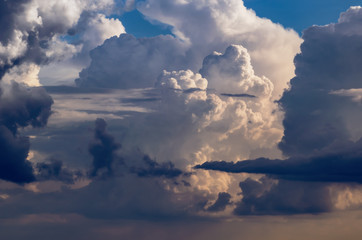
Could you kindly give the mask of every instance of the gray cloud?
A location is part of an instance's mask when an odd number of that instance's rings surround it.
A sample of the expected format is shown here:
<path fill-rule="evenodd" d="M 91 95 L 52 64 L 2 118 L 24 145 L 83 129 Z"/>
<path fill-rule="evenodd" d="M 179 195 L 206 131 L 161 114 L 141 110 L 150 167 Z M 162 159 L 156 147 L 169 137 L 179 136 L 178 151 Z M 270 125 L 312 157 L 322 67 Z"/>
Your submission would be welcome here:
<path fill-rule="evenodd" d="M 225 192 L 223 192 L 218 194 L 218 197 L 214 204 L 207 208 L 207 211 L 214 212 L 224 211 L 226 207 L 227 206 L 231 204 L 231 195 Z"/>
<path fill-rule="evenodd" d="M 134 167 L 129 170 L 133 173 L 135 173 L 140 177 L 157 177 L 174 178 L 179 176 L 184 173 L 179 169 L 175 168 L 173 163 L 172 162 L 168 162 L 158 163 L 150 158 L 149 156 L 145 155 L 143 158 L 143 162 L 145 163 L 146 167 Z"/>
<path fill-rule="evenodd" d="M 14 82 L 8 89 L 0 88 L 0 160 L 1 169 L 0 172 L 0 178 L 6 180 L 18 183 L 30 182 L 35 180 L 30 162 L 26 160 L 28 155 L 30 144 L 28 137 L 22 136 L 18 133 L 18 129 L 29 126 L 36 127 L 41 127 L 45 126 L 51 113 L 51 106 L 53 102 L 52 98 L 41 88 L 34 88 L 28 89 Z"/>
<path fill-rule="evenodd" d="M 300 155 L 313 155 L 316 151 L 320 151 L 338 142 L 343 142 L 353 139 L 359 139 L 362 135 L 362 130 L 358 122 L 362 113 L 359 106 L 348 99 L 330 93 L 338 90 L 362 88 L 360 77 L 362 73 L 361 43 L 362 35 L 356 30 L 360 28 L 362 11 L 359 7 L 355 7 L 342 14 L 338 23 L 324 26 L 315 26 L 305 30 L 303 36 L 304 42 L 301 46 L 301 53 L 295 57 L 296 77 L 291 80 L 291 88 L 285 92 L 279 102 L 285 112 L 284 125 L 284 136 L 279 146 L 285 155 L 291 156 Z"/>
<path fill-rule="evenodd" d="M 238 215 L 278 215 L 282 214 L 315 213 L 327 212 L 333 210 L 333 205 L 330 193 L 328 189 L 328 185 L 320 183 L 291 182 L 282 180 L 277 183 L 273 183 L 269 178 L 263 178 L 258 181 L 249 178 L 239 184 L 243 194 L 243 197 L 234 210 L 234 213 Z"/>
<path fill-rule="evenodd" d="M 92 168 L 90 174 L 93 177 L 100 175 L 111 175 L 113 172 L 112 166 L 117 159 L 120 160 L 116 153 L 117 150 L 121 149 L 121 144 L 117 143 L 113 136 L 109 134 L 106 130 L 107 125 L 104 119 L 99 118 L 95 121 L 94 138 L 89 145 L 89 153 L 93 156 L 92 164 Z"/>
<path fill-rule="evenodd" d="M 361 148 L 362 140 L 356 143 L 350 142 L 341 152 L 330 152 L 317 156 L 305 158 L 292 158 L 285 160 L 272 160 L 263 158 L 241 161 L 236 163 L 228 162 L 207 162 L 195 167 L 198 169 L 202 169 L 223 171 L 233 173 L 244 173 L 266 174 L 277 179 L 283 179 L 299 181 L 322 182 L 353 182 L 362 183 L 362 155 Z"/>
<path fill-rule="evenodd" d="M 17 15 L 22 13 L 23 12 L 25 8 L 24 4 L 25 4 L 31 1 L 32 0 L 12 0 L 14 1 L 1 0 L 0 3 L 0 27 L 1 31 L 0 42 L 3 44 L 7 44 L 11 39 L 13 34 L 13 29 L 15 28 L 16 24 L 16 19 Z"/>
<path fill-rule="evenodd" d="M 36 171 L 36 180 L 39 181 L 43 181 L 52 180 L 59 181 L 63 182 L 67 184 L 74 184 L 76 180 L 80 179 L 80 178 L 84 177 L 84 173 L 83 173 L 79 170 L 73 170 L 67 169 L 64 165 L 62 161 L 54 159 L 49 160 L 51 161 L 45 162 L 41 162 L 37 163 L 34 167 Z"/>

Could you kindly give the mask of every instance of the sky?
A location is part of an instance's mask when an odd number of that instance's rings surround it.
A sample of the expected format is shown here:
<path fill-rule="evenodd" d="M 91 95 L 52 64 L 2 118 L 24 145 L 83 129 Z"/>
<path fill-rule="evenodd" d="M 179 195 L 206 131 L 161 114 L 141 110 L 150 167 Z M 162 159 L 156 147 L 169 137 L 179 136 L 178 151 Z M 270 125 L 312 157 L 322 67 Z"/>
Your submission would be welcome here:
<path fill-rule="evenodd" d="M 362 9 L 360 1 L 208 0 L 61 0 L 0 0 L 0 239 L 138 239 L 142 240 L 185 239 L 256 239 L 347 239 L 356 240 L 361 238 L 362 200 L 362 128 L 360 123 L 362 92 Z"/>

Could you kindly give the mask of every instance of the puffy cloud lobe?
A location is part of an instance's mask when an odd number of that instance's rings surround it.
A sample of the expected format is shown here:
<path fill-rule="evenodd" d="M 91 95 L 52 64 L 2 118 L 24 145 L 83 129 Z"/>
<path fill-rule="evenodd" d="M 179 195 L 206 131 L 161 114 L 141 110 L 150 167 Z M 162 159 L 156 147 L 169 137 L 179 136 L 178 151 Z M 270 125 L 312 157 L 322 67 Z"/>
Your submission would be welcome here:
<path fill-rule="evenodd" d="M 0 40 L 1 44 L 5 44 L 6 45 L 11 39 L 14 33 L 13 30 L 15 28 L 17 15 L 24 11 L 25 5 L 27 3 L 31 1 L 32 0 L 17 0 L 11 1 L 3 0 L 1 1 L 0 2 L 0 28 L 2 29 L 2 33 L 0 37 Z"/>
<path fill-rule="evenodd" d="M 107 38 L 111 36 L 118 35 L 125 31 L 119 20 L 105 18 L 105 14 L 95 12 L 109 12 L 114 5 L 113 0 L 61 1 L 56 1 L 52 0 L 48 1 L 30 0 L 32 1 L 0 1 L 3 6 L 2 10 L 8 12 L 2 16 L 0 24 L 5 24 L 4 31 L 4 41 L 0 41 L 0 78 L 13 66 L 35 64 L 39 65 L 48 64 L 54 61 L 58 61 L 73 57 L 76 53 L 81 52 L 84 56 L 92 48 L 100 44 Z M 68 43 L 69 34 L 74 34 L 74 27 L 82 28 L 82 34 L 77 43 Z M 88 22 L 80 21 L 82 16 L 88 15 Z M 98 35 L 96 39 L 92 40 L 88 39 L 94 35 Z M 100 29 L 101 25 L 105 29 Z"/>
<path fill-rule="evenodd" d="M 4 83 L 9 84 L 13 81 L 20 83 L 26 84 L 30 86 L 34 86 L 38 87 L 40 84 L 38 75 L 41 67 L 36 64 L 32 63 L 23 63 L 23 64 L 10 68 L 1 80 Z"/>
<path fill-rule="evenodd" d="M 273 91 L 273 85 L 270 80 L 265 77 L 261 77 L 255 76 L 253 66 L 252 68 L 250 56 L 245 48 L 240 45 L 230 45 L 223 54 L 216 52 L 206 57 L 203 61 L 203 65 L 200 71 L 203 77 L 207 78 L 209 83 L 209 87 L 213 88 L 222 93 L 241 94 L 245 94 L 254 95 L 262 97 L 270 97 Z"/>
<path fill-rule="evenodd" d="M 283 124 L 285 129 L 283 139 L 279 146 L 285 154 L 291 156 L 308 154 L 313 155 L 316 151 L 320 151 L 338 142 L 344 142 L 351 139 L 358 140 L 362 135 L 362 129 L 357 123 L 362 113 L 359 106 L 348 99 L 336 94 L 330 94 L 353 89 L 362 88 L 360 78 L 362 72 L 360 67 L 362 63 L 361 52 L 361 35 L 358 30 L 361 23 L 361 11 L 359 7 L 354 7 L 342 14 L 338 23 L 324 26 L 315 26 L 308 29 L 303 34 L 304 42 L 301 47 L 301 53 L 295 57 L 296 77 L 291 80 L 291 89 L 285 92 L 279 102 L 285 113 L 285 118 Z"/>
<path fill-rule="evenodd" d="M 30 145 L 28 137 L 19 137 L 14 135 L 9 129 L 2 125 L 0 125 L 0 155 L 1 159 L 0 164 L 0 178 L 4 180 L 11 181 L 17 183 L 23 183 L 30 182 L 35 180 L 33 173 L 33 169 L 30 162 L 26 160 L 29 150 Z"/>
<path fill-rule="evenodd" d="M 76 27 L 74 28 L 75 34 L 78 34 L 81 42 L 83 44 L 82 49 L 83 54 L 89 54 L 90 50 L 102 44 L 107 39 L 113 36 L 118 36 L 123 33 L 125 33 L 125 30 L 121 22 L 117 19 L 109 19 L 103 14 L 91 12 L 83 12 L 78 22 Z"/>
<path fill-rule="evenodd" d="M 58 21 L 56 17 L 49 18 L 46 14 L 50 11 L 45 11 L 44 7 L 52 5 L 56 10 L 56 6 L 65 6 L 64 3 L 59 2 L 54 6 L 55 1 L 38 2 L 36 1 L 12 1 L 8 3 L 10 1 L 2 1 L 8 8 L 3 8 L 9 12 L 6 16 L 12 16 L 10 23 L 6 28 L 8 33 L 7 37 L 9 41 L 1 43 L 0 48 L 1 55 L 0 64 L 0 77 L 2 78 L 6 71 L 14 65 L 18 65 L 27 62 L 32 62 L 38 64 L 44 63 L 48 60 L 47 53 L 50 44 L 57 41 L 54 37 L 56 34 L 63 33 L 70 24 L 73 22 L 68 18 L 63 18 Z M 64 7 L 65 11 L 58 12 L 63 16 L 67 16 L 69 8 Z M 7 24 L 8 19 L 6 17 L 2 19 L 2 24 Z"/>
<path fill-rule="evenodd" d="M 153 92 L 158 93 L 159 101 L 155 101 L 150 104 L 151 112 L 140 114 L 124 122 L 122 134 L 123 152 L 136 147 L 152 159 L 156 159 L 161 163 L 171 160 L 177 169 L 187 172 L 195 165 L 210 159 L 219 159 L 226 158 L 237 159 L 246 158 L 252 154 L 263 154 L 261 149 L 267 149 L 275 147 L 281 136 L 281 132 L 273 127 L 274 117 L 269 108 L 270 99 L 236 95 L 228 96 L 218 95 L 215 91 L 203 90 L 207 85 L 207 80 L 189 70 L 181 70 L 170 72 L 166 71 L 160 76 Z M 223 173 L 208 173 L 199 171 L 196 175 L 192 175 L 187 181 L 191 184 L 191 189 L 204 191 L 217 196 L 218 192 L 227 192 L 231 177 Z M 131 102 L 137 106 L 140 102 Z M 148 175 L 147 167 L 145 171 Z M 143 155 L 138 158 L 142 159 Z"/>
<path fill-rule="evenodd" d="M 140 2 L 137 6 L 138 10 L 148 17 L 169 25 L 173 27 L 173 32 L 177 38 L 179 38 L 190 45 L 190 49 L 193 53 L 193 58 L 197 58 L 197 67 L 200 68 L 201 60 L 206 56 L 214 51 L 222 51 L 231 44 L 236 44 L 244 46 L 249 52 L 257 75 L 268 77 L 274 84 L 274 96 L 279 97 L 287 86 L 289 79 L 294 76 L 294 68 L 292 60 L 298 51 L 301 41 L 297 34 L 291 30 L 286 30 L 281 26 L 273 23 L 269 20 L 257 17 L 253 11 L 245 7 L 242 1 L 237 0 L 177 1 L 170 2 L 166 0 L 149 0 Z M 193 67 L 187 67 L 194 71 Z"/>
<path fill-rule="evenodd" d="M 41 127 L 45 126 L 51 113 L 51 106 L 53 102 L 50 96 L 46 93 L 44 89 L 38 88 L 27 89 L 14 82 L 9 88 L 0 88 L 0 158 L 1 171 L 0 172 L 0 178 L 6 180 L 21 183 L 30 182 L 34 180 L 33 169 L 30 163 L 27 159 L 30 145 L 29 139 L 30 138 L 18 135 L 18 128 L 30 126 L 37 127 Z"/>
<path fill-rule="evenodd" d="M 183 69 L 185 65 L 183 62 L 184 56 L 184 47 L 182 43 L 176 39 L 170 36 L 159 36 L 151 38 L 137 39 L 131 35 L 123 34 L 118 38 L 114 37 L 106 40 L 104 44 L 91 51 L 91 57 L 92 61 L 89 67 L 82 70 L 79 75 L 80 77 L 76 81 L 77 85 L 83 87 L 95 87 L 118 88 L 126 89 L 133 88 L 138 88 L 153 87 L 157 78 L 164 69 L 169 70 L 176 70 Z"/>
<path fill-rule="evenodd" d="M 118 157 L 115 152 L 120 149 L 121 145 L 115 141 L 114 137 L 105 130 L 107 125 L 104 119 L 98 118 L 95 123 L 94 135 L 94 139 L 89 145 L 89 152 L 93 158 L 92 165 L 92 169 L 90 175 L 93 177 L 100 175 L 111 175 L 113 172 L 112 165 Z"/>
<path fill-rule="evenodd" d="M 207 211 L 213 212 L 217 212 L 225 210 L 226 206 L 227 206 L 231 204 L 231 195 L 225 192 L 223 192 L 218 194 L 218 197 L 214 204 L 207 208 Z"/>
<path fill-rule="evenodd" d="M 15 135 L 17 132 L 18 127 L 25 127 L 30 125 L 33 127 L 44 127 L 46 124 L 48 119 L 51 114 L 51 106 L 53 102 L 52 98 L 48 95 L 44 89 L 40 88 L 34 88 L 28 89 L 14 82 L 13 83 L 8 90 L 3 88 L 3 91 L 0 97 L 1 104 L 0 109 L 0 123 L 9 129 Z"/>
<path fill-rule="evenodd" d="M 130 37 L 121 36 L 118 40 L 106 41 L 104 45 L 92 54 L 92 64 L 82 72 L 78 81 L 79 86 L 92 86 L 126 88 L 133 88 L 152 87 L 162 70 L 175 71 L 186 69 L 196 72 L 201 68 L 203 58 L 214 51 L 222 51 L 231 44 L 241 45 L 247 48 L 251 57 L 256 75 L 267 76 L 274 85 L 273 97 L 280 96 L 290 78 L 294 76 L 294 67 L 291 61 L 299 49 L 300 39 L 294 31 L 283 29 L 280 25 L 274 24 L 268 20 L 258 18 L 253 11 L 247 10 L 239 0 L 227 1 L 208 1 L 174 2 L 149 0 L 144 2 L 138 2 L 137 7 L 149 20 L 155 20 L 173 27 L 174 37 L 167 36 L 134 40 Z M 246 60 L 244 52 L 240 57 L 240 61 Z M 244 68 L 249 70 L 247 62 Z"/>
<path fill-rule="evenodd" d="M 362 10 L 361 6 L 353 6 L 355 7 L 351 7 L 345 12 L 341 13 L 339 20 L 339 24 L 334 27 L 338 27 L 338 31 L 344 32 L 347 35 L 361 35 L 361 25 L 362 19 L 361 14 Z"/>
<path fill-rule="evenodd" d="M 208 85 L 208 81 L 199 74 L 198 73 L 194 74 L 191 70 L 186 70 L 168 72 L 164 70 L 163 72 L 156 83 L 156 86 L 164 88 L 169 88 L 181 90 L 195 89 L 206 90 L 206 89 Z"/>

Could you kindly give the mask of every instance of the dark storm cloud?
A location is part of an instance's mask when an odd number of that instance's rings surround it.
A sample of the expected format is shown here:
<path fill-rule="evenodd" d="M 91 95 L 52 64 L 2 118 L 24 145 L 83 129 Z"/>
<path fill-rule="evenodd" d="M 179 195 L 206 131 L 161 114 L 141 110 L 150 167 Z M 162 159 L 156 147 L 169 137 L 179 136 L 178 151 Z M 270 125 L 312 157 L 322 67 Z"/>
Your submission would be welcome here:
<path fill-rule="evenodd" d="M 362 10 L 358 7 L 353 7 L 341 15 L 338 23 L 324 26 L 314 26 L 304 31 L 303 36 L 304 41 L 301 47 L 301 53 L 295 57 L 296 77 L 291 80 L 291 88 L 285 92 L 279 102 L 285 113 L 283 124 L 285 129 L 283 138 L 279 145 L 284 154 L 288 156 L 307 155 L 312 155 L 338 142 L 348 141 L 355 132 L 361 133 L 359 121 L 362 113 L 361 108 L 350 100 L 329 93 L 343 89 L 355 89 L 362 88 L 361 78 L 362 74 L 362 36 L 360 32 Z"/>
<path fill-rule="evenodd" d="M 183 172 L 179 169 L 175 168 L 174 164 L 172 162 L 168 162 L 158 163 L 150 158 L 149 156 L 145 155 L 143 159 L 143 161 L 146 166 L 144 167 L 135 167 L 131 168 L 131 172 L 136 174 L 140 177 L 157 177 L 174 178 L 179 176 L 183 174 Z"/>
<path fill-rule="evenodd" d="M 41 127 L 45 126 L 51 113 L 51 106 L 53 102 L 52 98 L 41 88 L 35 88 L 27 89 L 14 82 L 6 92 L 0 88 L 0 172 L 0 178 L 6 180 L 21 183 L 30 182 L 35 180 L 30 162 L 26 160 L 29 151 L 30 143 L 28 137 L 20 136 L 18 133 L 18 128 L 30 126 L 35 127 Z"/>
<path fill-rule="evenodd" d="M 224 211 L 226 207 L 227 206 L 231 204 L 230 198 L 231 200 L 231 195 L 225 192 L 223 192 L 218 194 L 218 197 L 214 204 L 207 208 L 207 211 L 214 212 Z"/>
<path fill-rule="evenodd" d="M 353 182 L 362 183 L 362 142 L 361 140 L 355 144 L 349 143 L 354 147 L 349 147 L 342 152 L 332 153 L 328 153 L 324 155 L 316 156 L 308 158 L 292 158 L 285 160 L 272 160 L 264 158 L 242 161 L 236 163 L 221 161 L 223 162 L 207 162 L 194 167 L 200 169 L 215 170 L 233 173 L 244 173 L 267 174 L 274 178 L 301 181 L 309 181 L 318 182 L 322 181 L 327 182 Z"/>
<path fill-rule="evenodd" d="M 13 34 L 13 30 L 16 26 L 16 17 L 23 12 L 25 8 L 24 5 L 25 4 L 31 1 L 32 0 L 1 0 L 0 3 L 0 27 L 1 31 L 0 38 L 0 42 L 3 44 L 7 44 L 10 40 Z"/>
<path fill-rule="evenodd" d="M 235 215 L 270 215 L 310 213 L 314 214 L 331 211 L 333 209 L 333 205 L 327 184 L 306 182 L 293 182 L 281 180 L 277 183 L 272 183 L 274 181 L 265 177 L 257 181 L 249 178 L 239 184 L 243 194 L 243 197 L 234 210 Z"/>
<path fill-rule="evenodd" d="M 111 175 L 113 171 L 112 169 L 112 165 L 116 159 L 120 159 L 116 154 L 117 150 L 121 149 L 121 144 L 117 143 L 113 136 L 106 131 L 107 124 L 104 119 L 99 118 L 95 121 L 94 138 L 89 145 L 89 153 L 93 156 L 92 169 L 90 175 L 93 177 L 99 175 L 105 174 L 107 175 Z M 106 172 L 99 173 L 103 171 Z"/>
<path fill-rule="evenodd" d="M 30 162 L 26 160 L 28 153 L 30 145 L 28 137 L 15 136 L 9 129 L 2 125 L 0 125 L 0 179 L 11 181 L 17 183 L 23 183 L 30 182 L 35 180 L 32 167 Z"/>
<path fill-rule="evenodd" d="M 37 171 L 36 178 L 38 181 L 49 180 L 53 180 L 60 181 L 65 183 L 70 184 L 74 183 L 79 178 L 83 177 L 83 173 L 80 170 L 76 171 L 65 168 L 62 161 L 54 159 L 49 162 L 45 162 L 37 163 L 35 167 L 36 171 Z"/>
<path fill-rule="evenodd" d="M 1 103 L 0 108 L 0 124 L 8 128 L 14 134 L 16 134 L 18 127 L 24 127 L 28 126 L 37 127 L 44 127 L 47 123 L 48 118 L 51 114 L 51 106 L 53 103 L 52 99 L 46 92 L 43 88 L 32 88 L 28 89 L 14 82 L 13 82 L 9 93 L 0 93 L 0 99 Z"/>

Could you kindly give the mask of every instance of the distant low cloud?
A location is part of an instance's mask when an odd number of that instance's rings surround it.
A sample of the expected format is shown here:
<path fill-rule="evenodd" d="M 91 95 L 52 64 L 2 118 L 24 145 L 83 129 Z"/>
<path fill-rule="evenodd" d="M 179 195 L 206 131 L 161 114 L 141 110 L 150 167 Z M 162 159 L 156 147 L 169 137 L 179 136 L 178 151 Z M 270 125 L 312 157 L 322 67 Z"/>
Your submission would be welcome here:
<path fill-rule="evenodd" d="M 227 206 L 231 204 L 231 195 L 225 192 L 223 192 L 218 194 L 218 197 L 214 204 L 207 208 L 207 211 L 212 212 L 217 212 L 225 210 L 226 206 Z"/>
<path fill-rule="evenodd" d="M 92 168 L 90 174 L 93 177 L 100 175 L 100 176 L 105 175 L 112 175 L 113 171 L 112 165 L 114 164 L 116 160 L 122 160 L 116 155 L 117 150 L 121 149 L 121 144 L 117 143 L 113 136 L 109 134 L 106 130 L 107 125 L 104 119 L 99 118 L 95 121 L 94 138 L 89 145 L 89 153 L 93 156 L 92 164 Z"/>
<path fill-rule="evenodd" d="M 51 180 L 65 182 L 63 183 L 69 184 L 73 184 L 78 180 L 83 177 L 85 177 L 83 173 L 79 170 L 73 170 L 67 169 L 64 165 L 62 161 L 54 159 L 49 160 L 51 161 L 45 162 L 40 162 L 36 164 L 33 168 L 35 169 L 36 173 L 36 180 L 39 181 L 47 181 Z"/>
<path fill-rule="evenodd" d="M 146 166 L 144 167 L 134 167 L 129 170 L 133 173 L 135 173 L 140 177 L 157 177 L 174 178 L 179 176 L 184 173 L 179 169 L 175 168 L 173 163 L 172 162 L 168 162 L 158 163 L 150 158 L 148 155 L 144 156 L 143 161 L 144 162 Z"/>
<path fill-rule="evenodd" d="M 292 182 L 281 180 L 277 183 L 267 178 L 263 178 L 258 181 L 249 178 L 239 184 L 242 191 L 243 197 L 241 201 L 237 203 L 234 212 L 237 215 L 278 215 L 301 214 L 309 213 L 314 214 L 328 212 L 334 209 L 330 192 L 327 185 L 322 183 L 300 182 Z"/>

